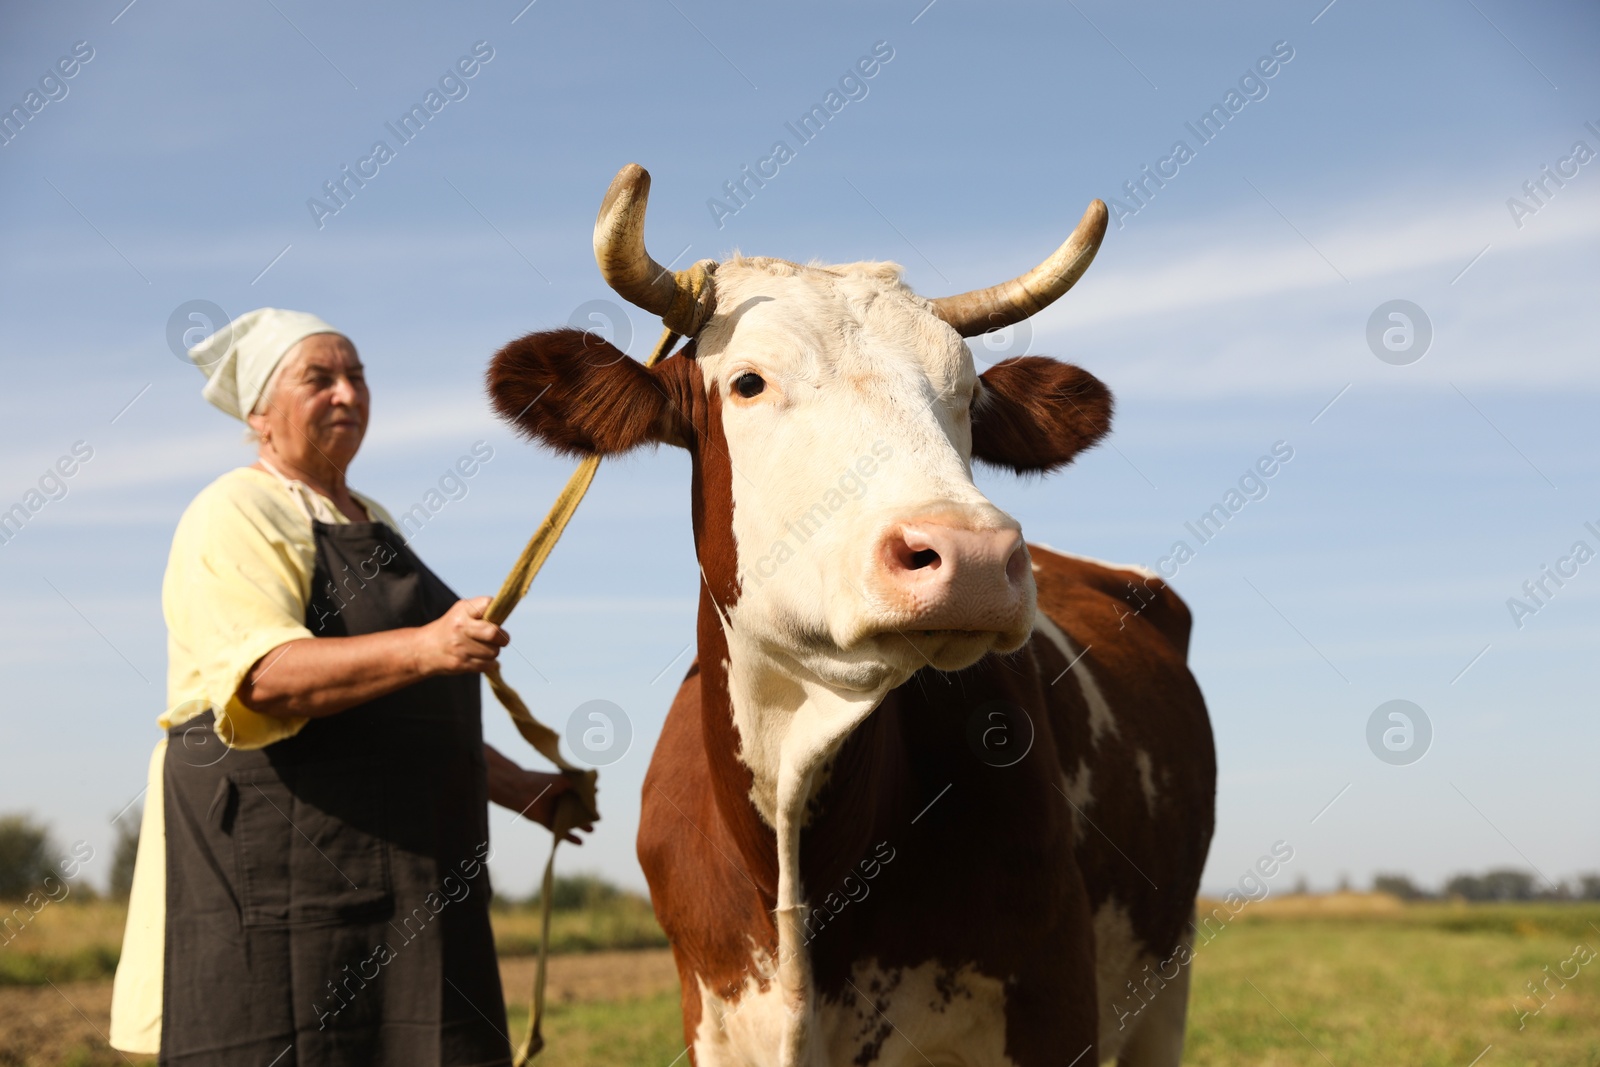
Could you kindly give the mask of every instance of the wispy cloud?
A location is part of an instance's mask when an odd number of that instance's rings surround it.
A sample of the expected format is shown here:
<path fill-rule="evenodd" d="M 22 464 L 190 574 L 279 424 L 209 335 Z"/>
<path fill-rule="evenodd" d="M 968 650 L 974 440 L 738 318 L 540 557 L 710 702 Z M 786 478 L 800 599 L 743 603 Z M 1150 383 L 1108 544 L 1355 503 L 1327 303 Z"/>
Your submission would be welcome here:
<path fill-rule="evenodd" d="M 1291 232 L 1275 237 L 1255 226 L 1242 241 L 1240 220 L 1230 217 L 1154 239 L 1144 237 L 1126 254 L 1109 247 L 1076 290 L 1035 320 L 1032 350 L 1080 360 L 1115 377 L 1117 387 L 1153 393 L 1249 394 L 1329 390 L 1367 379 L 1392 389 L 1444 383 L 1445 378 L 1519 388 L 1600 388 L 1600 366 L 1572 339 L 1593 333 L 1592 269 L 1584 266 L 1600 234 L 1600 197 L 1592 195 L 1560 203 L 1561 213 L 1518 232 L 1506 219 L 1490 251 L 1458 285 L 1451 282 L 1486 247 L 1485 227 L 1462 222 L 1474 210 L 1482 223 L 1482 204 L 1442 196 L 1428 212 L 1388 225 L 1395 212 L 1349 205 L 1317 223 L 1317 244 L 1351 281 L 1343 282 Z M 1432 351 L 1416 366 L 1395 369 L 1377 362 L 1364 343 L 1365 320 L 1378 303 L 1398 296 L 1417 301 L 1430 314 L 1436 332 Z"/>
<path fill-rule="evenodd" d="M 1292 233 L 1275 240 L 1239 241 L 1240 219 L 1224 218 L 1205 228 L 1187 228 L 1166 244 L 1145 244 L 1145 250 L 1126 259 L 1106 253 L 1073 295 L 1038 319 L 1042 333 L 1058 323 L 1076 327 L 1293 293 L 1342 290 L 1343 285 Z M 1341 204 L 1330 216 L 1319 228 L 1317 243 L 1353 282 L 1396 277 L 1419 269 L 1438 268 L 1441 287 L 1485 247 L 1483 228 L 1462 226 L 1468 204 L 1440 202 L 1427 213 L 1400 224 L 1373 221 L 1392 217 L 1392 212 Z M 1579 200 L 1576 195 L 1548 225 L 1515 230 L 1507 221 L 1495 250 L 1511 256 L 1592 246 L 1600 232 L 1600 199 Z M 1117 236 L 1114 232 L 1106 241 L 1114 249 Z M 1481 202 L 1473 201 L 1469 210 L 1481 210 Z"/>

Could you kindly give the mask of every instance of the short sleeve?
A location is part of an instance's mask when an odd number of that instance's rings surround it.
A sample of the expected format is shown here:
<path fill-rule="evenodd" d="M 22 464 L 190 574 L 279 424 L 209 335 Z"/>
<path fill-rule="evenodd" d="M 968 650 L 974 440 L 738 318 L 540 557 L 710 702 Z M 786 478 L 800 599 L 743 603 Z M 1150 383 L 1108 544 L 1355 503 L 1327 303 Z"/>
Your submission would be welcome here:
<path fill-rule="evenodd" d="M 304 623 L 314 557 L 309 521 L 294 509 L 292 498 L 259 481 L 254 471 L 241 470 L 226 476 L 205 489 L 187 509 L 176 530 L 163 587 L 163 606 L 169 633 L 169 710 L 161 725 L 182 721 L 181 707 L 203 711 L 206 704 L 215 711 L 217 735 L 230 747 L 259 748 L 297 733 L 308 720 L 264 715 L 249 708 L 238 699 L 238 688 L 253 665 L 265 654 L 284 643 L 314 636 Z"/>

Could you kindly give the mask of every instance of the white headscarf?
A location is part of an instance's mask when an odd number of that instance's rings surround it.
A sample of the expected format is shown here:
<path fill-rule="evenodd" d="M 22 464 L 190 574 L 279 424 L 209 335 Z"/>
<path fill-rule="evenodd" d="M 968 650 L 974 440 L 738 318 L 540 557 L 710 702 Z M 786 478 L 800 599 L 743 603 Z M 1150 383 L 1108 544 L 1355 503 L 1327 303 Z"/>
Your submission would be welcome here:
<path fill-rule="evenodd" d="M 285 354 L 298 342 L 311 335 L 341 332 L 310 313 L 262 307 L 245 313 L 188 350 L 188 356 L 209 378 L 201 394 L 217 408 L 242 421 L 254 410 L 272 376 Z"/>

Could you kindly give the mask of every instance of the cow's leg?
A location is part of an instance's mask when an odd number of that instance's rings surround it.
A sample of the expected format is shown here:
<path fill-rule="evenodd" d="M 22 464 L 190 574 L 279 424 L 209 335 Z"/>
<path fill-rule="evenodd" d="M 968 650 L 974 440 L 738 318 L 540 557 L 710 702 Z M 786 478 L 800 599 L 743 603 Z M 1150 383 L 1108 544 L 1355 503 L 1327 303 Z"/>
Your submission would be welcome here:
<path fill-rule="evenodd" d="M 1187 1006 L 1190 988 L 1192 958 L 1181 967 L 1178 975 L 1164 985 L 1140 1014 L 1134 1030 L 1117 1058 L 1117 1067 L 1178 1067 L 1181 1061 L 1185 1035 Z"/>

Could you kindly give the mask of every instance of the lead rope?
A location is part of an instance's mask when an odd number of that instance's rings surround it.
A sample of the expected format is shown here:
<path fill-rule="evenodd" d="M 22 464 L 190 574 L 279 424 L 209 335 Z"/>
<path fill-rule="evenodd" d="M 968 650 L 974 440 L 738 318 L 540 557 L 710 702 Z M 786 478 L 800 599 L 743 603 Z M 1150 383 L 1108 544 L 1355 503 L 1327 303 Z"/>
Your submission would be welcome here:
<path fill-rule="evenodd" d="M 530 1000 L 528 1032 L 514 1056 L 513 1067 L 523 1067 L 545 1047 L 542 1032 L 553 898 L 554 859 L 563 835 L 578 825 L 595 822 L 599 817 L 596 799 L 597 771 L 569 763 L 560 752 L 560 734 L 535 719 L 514 689 L 503 678 L 496 662 L 486 673 L 492 692 L 506 709 L 522 737 L 573 782 L 573 789 L 559 797 L 552 824 L 553 844 L 543 875 L 541 893 L 541 936 L 534 982 Z M 589 456 L 581 462 L 530 539 L 500 589 L 486 609 L 483 618 L 498 625 L 503 623 L 525 595 L 591 485 L 599 465 L 599 456 Z M 666 357 L 681 335 L 667 328 L 644 366 L 653 367 Z"/>

